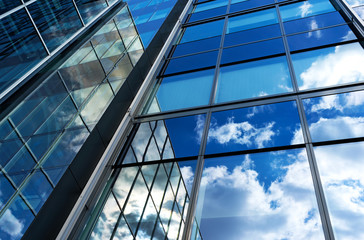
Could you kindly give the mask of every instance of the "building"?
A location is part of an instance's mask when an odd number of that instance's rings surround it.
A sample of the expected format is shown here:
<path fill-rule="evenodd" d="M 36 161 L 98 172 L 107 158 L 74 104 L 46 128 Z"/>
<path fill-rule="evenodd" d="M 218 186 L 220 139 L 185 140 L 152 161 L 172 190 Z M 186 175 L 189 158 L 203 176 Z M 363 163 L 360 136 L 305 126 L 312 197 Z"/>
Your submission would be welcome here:
<path fill-rule="evenodd" d="M 364 69 L 362 1 L 322 0 L 294 1 L 255 0 L 177 1 L 128 1 L 132 14 L 121 1 L 70 1 L 37 1 L 5 4 L 0 13 L 1 26 L 5 29 L 0 46 L 8 47 L 2 52 L 1 119 L 1 189 L 0 238 L 59 239 L 270 239 L 362 239 L 364 218 L 363 139 Z"/>

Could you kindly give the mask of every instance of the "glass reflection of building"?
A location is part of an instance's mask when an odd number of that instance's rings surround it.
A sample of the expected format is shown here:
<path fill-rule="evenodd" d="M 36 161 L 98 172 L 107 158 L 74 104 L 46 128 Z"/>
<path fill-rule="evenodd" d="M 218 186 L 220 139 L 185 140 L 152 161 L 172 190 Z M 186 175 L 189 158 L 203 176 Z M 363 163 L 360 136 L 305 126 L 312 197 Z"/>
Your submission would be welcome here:
<path fill-rule="evenodd" d="M 363 145 L 364 100 L 363 1 L 323 0 L 255 0 L 175 1 L 145 1 L 129 0 L 130 8 L 144 45 L 145 53 L 136 31 L 119 29 L 117 13 L 111 17 L 113 26 L 107 24 L 92 36 L 51 75 L 13 110 L 8 112 L 2 123 L 2 145 L 7 145 L 3 155 L 9 160 L 2 160 L 2 220 L 2 226 L 21 216 L 29 220 L 16 222 L 25 226 L 30 224 L 60 179 L 64 177 L 81 147 L 97 129 L 102 135 L 100 124 L 111 123 L 110 110 L 117 111 L 112 104 L 132 76 L 147 54 L 151 54 L 166 27 L 163 18 L 175 15 L 172 32 L 166 41 L 148 75 L 137 75 L 144 82 L 139 93 L 135 89 L 136 100 L 125 107 L 125 115 L 114 135 L 109 132 L 108 145 L 92 167 L 92 175 L 84 181 L 84 189 L 74 200 L 74 206 L 55 234 L 60 239 L 275 239 L 363 239 L 364 210 Z M 58 47 L 59 42 L 78 27 L 74 22 L 58 34 L 38 27 L 49 53 Z M 124 49 L 113 49 L 117 54 L 105 54 L 110 37 L 101 37 L 115 27 L 119 30 Z M 17 51 L 32 54 L 22 71 L 27 71 L 45 57 L 40 53 L 34 54 L 34 49 Z M 80 9 L 76 12 L 85 22 L 92 21 L 93 12 Z M 9 231 L 0 226 L 3 235 L 18 238 L 23 232 Z M 90 65 L 97 61 L 99 70 L 91 73 L 83 64 Z M 48 108 L 41 108 L 45 119 L 40 121 L 36 109 L 43 104 Z M 65 152 L 63 147 L 72 141 L 73 150 Z M 124 27 L 133 21 L 122 14 Z M 24 73 L 14 68 L 14 80 Z M 26 13 L 32 15 L 31 8 L 26 7 Z M 73 7 L 83 1 L 72 1 Z M 79 19 L 69 13 L 69 19 Z M 25 205 L 29 210 L 21 212 Z"/>

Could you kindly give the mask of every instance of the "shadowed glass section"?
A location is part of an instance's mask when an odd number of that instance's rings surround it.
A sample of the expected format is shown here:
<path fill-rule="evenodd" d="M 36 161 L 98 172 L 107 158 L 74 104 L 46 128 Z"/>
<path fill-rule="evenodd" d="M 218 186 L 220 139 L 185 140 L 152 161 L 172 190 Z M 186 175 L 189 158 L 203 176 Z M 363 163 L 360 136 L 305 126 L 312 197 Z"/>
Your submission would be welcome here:
<path fill-rule="evenodd" d="M 362 226 L 364 222 L 364 180 L 363 176 L 364 166 L 363 156 L 364 152 L 364 145 L 362 141 L 357 143 L 351 143 L 327 146 L 315 147 L 314 150 L 326 200 L 334 233 L 336 239 L 360 239 L 364 237 L 364 232 Z"/>
<path fill-rule="evenodd" d="M 33 19 L 36 24 L 39 31 L 49 50 L 52 51 L 60 45 L 79 29 L 83 27 L 72 2 L 72 0 L 63 0 L 59 1 L 53 0 L 50 1 L 46 0 L 38 0 L 30 5 L 28 8 Z"/>
<path fill-rule="evenodd" d="M 215 103 L 231 101 L 247 98 L 258 97 L 274 94 L 293 91 L 287 63 L 285 57 L 278 57 L 280 58 L 275 58 L 258 61 L 235 65 L 220 68 L 220 72 Z"/>
<path fill-rule="evenodd" d="M 206 71 L 202 71 L 168 77 L 162 79 L 160 84 L 157 85 L 158 89 L 156 95 L 153 100 L 157 102 L 149 107 L 148 113 L 159 112 L 204 105 L 207 105 L 209 101 L 211 90 L 214 74 L 214 70 L 208 70 Z M 158 108 L 155 108 L 157 104 Z"/>
<path fill-rule="evenodd" d="M 11 85 L 15 81 L 37 64 L 42 59 L 48 55 L 44 48 L 31 23 L 25 10 L 21 9 L 10 15 L 0 20 L 0 43 L 0 90 L 1 92 Z"/>
<path fill-rule="evenodd" d="M 324 239 L 319 213 L 313 187 L 312 179 L 305 149 L 291 150 L 224 157 L 205 160 L 204 167 L 195 215 L 198 222 L 202 238 L 211 240 L 230 239 L 234 240 L 241 239 L 303 239 Z"/>
<path fill-rule="evenodd" d="M 354 92 L 342 94 L 325 96 L 324 97 L 312 98 L 303 100 L 307 121 L 309 125 L 312 141 L 316 142 L 349 138 L 362 137 L 364 136 L 364 94 L 363 90 L 358 92 Z"/>
<path fill-rule="evenodd" d="M 332 5 L 329 0 L 308 0 L 310 1 L 305 1 L 291 4 L 282 6 L 279 7 L 281 15 L 283 21 L 287 21 L 302 18 L 308 17 L 324 13 L 331 12 L 335 11 L 335 9 Z"/>
<path fill-rule="evenodd" d="M 300 53 L 294 54 L 291 55 L 298 85 L 301 90 L 306 89 L 316 88 L 337 85 L 356 82 L 364 80 L 364 69 L 362 66 L 362 62 L 364 62 L 364 52 L 362 46 L 358 43 L 353 43 L 351 44 L 343 45 Z"/>
<path fill-rule="evenodd" d="M 0 14 L 2 14 L 13 9 L 14 8 L 22 4 L 21 0 L 14 0 L 10 1 L 6 0 L 0 0 Z"/>
<path fill-rule="evenodd" d="M 251 149 L 272 147 L 303 143 L 303 138 L 296 103 L 294 102 L 279 103 L 225 111 L 212 113 L 210 126 L 208 136 L 208 140 L 205 154 L 219 153 Z"/>

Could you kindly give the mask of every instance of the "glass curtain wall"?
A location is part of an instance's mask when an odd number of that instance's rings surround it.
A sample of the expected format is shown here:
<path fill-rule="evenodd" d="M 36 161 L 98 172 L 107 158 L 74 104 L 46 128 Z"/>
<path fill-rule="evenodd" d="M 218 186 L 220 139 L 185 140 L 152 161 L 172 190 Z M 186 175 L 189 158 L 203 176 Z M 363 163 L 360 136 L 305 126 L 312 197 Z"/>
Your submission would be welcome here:
<path fill-rule="evenodd" d="M 144 51 L 127 7 L 123 7 L 114 17 L 97 31 L 95 35 L 74 53 L 54 72 L 0 122 L 0 179 L 1 192 L 0 197 L 0 239 L 20 239 L 43 205 L 72 161 L 109 104 Z"/>
<path fill-rule="evenodd" d="M 55 54 L 63 44 L 75 37 L 77 33 L 84 29 L 91 23 L 97 19 L 99 15 L 106 11 L 114 4 L 119 1 L 95 0 L 88 1 L 82 0 L 34 0 L 30 1 L 20 0 L 13 1 L 1 0 L 0 5 L 0 93 L 4 91 L 24 76 L 37 69 L 38 65 L 42 63 L 51 56 Z"/>
<path fill-rule="evenodd" d="M 128 138 L 127 144 L 114 168 L 114 172 L 83 234 L 83 238 L 106 239 L 125 239 L 187 239 L 296 239 L 364 239 L 363 161 L 364 141 L 363 123 L 364 111 L 364 64 L 363 37 L 360 32 L 334 1 L 324 0 L 290 1 L 256 0 L 196 1 L 173 47 L 144 103 L 134 120 L 134 128 Z M 179 178 L 190 204 L 186 217 L 178 199 L 179 188 L 174 188 L 171 179 L 173 169 L 177 169 Z M 153 193 L 160 182 L 159 173 L 164 176 L 161 194 L 157 199 Z M 164 199 L 170 199 L 168 208 L 163 207 Z M 179 224 L 177 235 L 171 223 Z M 133 197 L 137 191 L 142 198 Z"/>

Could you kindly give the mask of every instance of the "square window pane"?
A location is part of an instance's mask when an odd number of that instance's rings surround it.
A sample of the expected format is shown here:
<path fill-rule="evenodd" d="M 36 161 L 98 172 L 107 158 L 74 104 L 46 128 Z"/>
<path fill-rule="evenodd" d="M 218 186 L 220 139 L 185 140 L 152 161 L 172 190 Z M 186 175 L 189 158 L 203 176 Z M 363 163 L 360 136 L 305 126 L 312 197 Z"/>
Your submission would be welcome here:
<path fill-rule="evenodd" d="M 186 28 L 180 43 L 183 43 L 202 39 L 217 36 L 222 34 L 223 27 L 224 23 L 224 20 L 217 20 L 219 21 L 208 22 L 210 23 L 201 24 L 189 27 Z"/>

